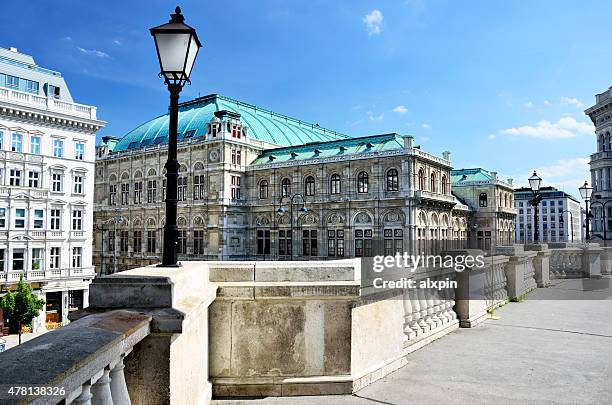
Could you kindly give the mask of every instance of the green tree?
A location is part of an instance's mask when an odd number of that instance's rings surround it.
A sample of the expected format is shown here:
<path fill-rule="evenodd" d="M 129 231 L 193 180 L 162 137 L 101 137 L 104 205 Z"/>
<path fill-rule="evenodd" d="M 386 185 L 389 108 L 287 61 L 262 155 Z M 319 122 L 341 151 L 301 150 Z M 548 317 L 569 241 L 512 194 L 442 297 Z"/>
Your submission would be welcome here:
<path fill-rule="evenodd" d="M 30 323 L 32 319 L 38 316 L 40 311 L 45 306 L 45 301 L 34 294 L 30 285 L 25 283 L 21 274 L 16 291 L 7 293 L 0 301 L 0 305 L 5 315 L 9 318 L 11 322 L 17 322 L 18 326 L 19 344 L 21 344 L 21 333 L 22 325 L 26 325 Z"/>

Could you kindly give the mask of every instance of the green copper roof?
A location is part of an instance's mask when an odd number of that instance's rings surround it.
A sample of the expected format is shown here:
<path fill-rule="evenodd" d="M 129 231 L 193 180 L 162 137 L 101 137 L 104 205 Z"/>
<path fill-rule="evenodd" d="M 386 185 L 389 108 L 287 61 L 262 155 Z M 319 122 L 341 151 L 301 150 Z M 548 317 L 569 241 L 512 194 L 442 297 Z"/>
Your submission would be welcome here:
<path fill-rule="evenodd" d="M 182 103 L 179 108 L 178 138 L 180 142 L 184 137 L 203 137 L 206 133 L 206 127 L 217 111 L 227 111 L 240 114 L 241 122 L 249 128 L 246 136 L 262 141 L 281 146 L 289 146 L 300 145 L 311 142 L 323 142 L 349 138 L 348 136 L 324 128 L 263 109 L 249 104 L 216 94 L 213 94 Z M 124 136 L 114 149 L 116 151 L 141 148 L 149 145 L 167 142 L 168 130 L 168 114 L 149 120 Z"/>
<path fill-rule="evenodd" d="M 402 136 L 397 134 L 386 134 L 384 135 L 378 135 L 334 141 L 309 143 L 304 145 L 274 149 L 270 149 L 263 152 L 251 165 L 259 165 L 301 160 L 332 157 L 344 157 L 361 153 L 381 152 L 385 151 L 402 149 L 404 146 L 404 141 Z"/>
<path fill-rule="evenodd" d="M 474 168 L 472 169 L 459 169 L 451 171 L 451 180 L 452 184 L 460 185 L 460 184 L 465 182 L 484 181 L 489 181 L 493 178 L 488 171 L 481 168 Z"/>

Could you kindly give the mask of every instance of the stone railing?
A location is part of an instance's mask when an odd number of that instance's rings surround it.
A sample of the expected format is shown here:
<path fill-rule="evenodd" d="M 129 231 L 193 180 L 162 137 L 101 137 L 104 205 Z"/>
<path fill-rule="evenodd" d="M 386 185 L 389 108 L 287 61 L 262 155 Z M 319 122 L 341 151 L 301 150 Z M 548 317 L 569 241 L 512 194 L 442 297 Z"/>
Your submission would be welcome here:
<path fill-rule="evenodd" d="M 79 104 L 58 99 L 51 97 L 46 97 L 10 89 L 0 88 L 0 101 L 8 102 L 29 107 L 33 107 L 42 110 L 62 113 L 94 120 L 96 119 L 96 107 Z"/>
<path fill-rule="evenodd" d="M 0 398 L 6 399 L 10 397 L 8 390 L 13 386 L 14 399 L 33 404 L 59 403 L 72 404 L 130 404 L 124 369 L 124 361 L 129 361 L 130 354 L 149 333 L 151 317 L 134 312 L 117 310 L 90 316 L 48 333 L 5 352 L 0 354 L 0 379 L 6 392 L 0 393 Z M 36 393 L 36 386 L 39 391 L 44 387 L 45 395 L 27 395 Z M 25 391 L 19 391 L 18 387 L 30 387 Z"/>
<path fill-rule="evenodd" d="M 609 271 L 608 248 L 603 248 L 594 243 L 583 244 L 573 243 L 552 243 L 548 245 L 551 249 L 550 264 L 550 274 L 551 278 L 570 278 L 599 277 L 604 271 Z"/>
<path fill-rule="evenodd" d="M 45 334 L 0 354 L 0 374 L 1 388 L 18 387 L 51 387 L 53 396 L 21 397 L 21 403 L 45 404 L 49 403 L 118 405 L 123 404 L 208 404 L 211 398 L 211 386 L 208 380 L 208 307 L 215 296 L 216 287 L 209 285 L 207 267 L 203 263 L 189 262 L 178 268 L 139 268 L 97 279 L 90 285 L 89 308 L 70 314 L 72 322 L 67 326 Z M 9 397 L 8 392 L 0 392 L 0 403 Z"/>
<path fill-rule="evenodd" d="M 490 266 L 485 273 L 484 295 L 487 309 L 494 309 L 506 303 L 508 299 L 508 285 L 506 273 L 506 269 L 508 266 L 509 259 L 504 257 L 492 256 L 490 262 Z"/>

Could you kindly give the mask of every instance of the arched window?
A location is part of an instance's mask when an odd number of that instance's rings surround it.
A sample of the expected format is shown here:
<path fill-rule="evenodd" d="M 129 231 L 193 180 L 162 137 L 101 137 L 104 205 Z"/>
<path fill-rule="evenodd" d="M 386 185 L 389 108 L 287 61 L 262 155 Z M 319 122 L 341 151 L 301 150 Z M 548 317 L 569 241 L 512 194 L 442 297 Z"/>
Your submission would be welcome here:
<path fill-rule="evenodd" d="M 432 192 L 436 192 L 436 178 L 435 173 L 431 173 L 430 180 L 430 191 Z"/>
<path fill-rule="evenodd" d="M 281 182 L 281 195 L 284 196 L 289 196 L 291 192 L 291 183 L 289 179 L 288 178 L 284 178 Z"/>
<path fill-rule="evenodd" d="M 369 186 L 369 182 L 368 173 L 364 171 L 363 171 L 358 174 L 358 193 L 368 193 Z"/>
<path fill-rule="evenodd" d="M 442 190 L 442 194 L 447 194 L 447 182 L 446 177 L 444 174 L 441 179 L 442 184 L 441 185 Z"/>
<path fill-rule="evenodd" d="M 485 193 L 481 193 L 479 196 L 479 206 L 482 207 L 487 207 L 487 194 Z"/>
<path fill-rule="evenodd" d="M 599 150 L 601 151 L 605 150 L 605 145 L 604 136 L 602 133 L 599 137 Z"/>
<path fill-rule="evenodd" d="M 305 180 L 305 195 L 308 196 L 314 196 L 315 192 L 315 180 L 313 176 L 308 176 Z"/>
<path fill-rule="evenodd" d="M 333 194 L 340 194 L 341 190 L 341 178 L 339 174 L 334 174 L 331 176 L 330 185 L 330 193 Z"/>
<path fill-rule="evenodd" d="M 508 207 L 508 196 L 506 193 L 504 196 L 504 207 Z"/>
<path fill-rule="evenodd" d="M 262 180 L 259 185 L 259 198 L 262 199 L 267 199 L 268 197 L 268 181 L 266 180 Z"/>
<path fill-rule="evenodd" d="M 395 169 L 391 169 L 387 171 L 386 179 L 387 191 L 398 191 L 399 189 L 399 180 L 398 171 Z"/>
<path fill-rule="evenodd" d="M 422 169 L 420 169 L 418 173 L 418 185 L 420 190 L 424 190 L 424 173 Z"/>

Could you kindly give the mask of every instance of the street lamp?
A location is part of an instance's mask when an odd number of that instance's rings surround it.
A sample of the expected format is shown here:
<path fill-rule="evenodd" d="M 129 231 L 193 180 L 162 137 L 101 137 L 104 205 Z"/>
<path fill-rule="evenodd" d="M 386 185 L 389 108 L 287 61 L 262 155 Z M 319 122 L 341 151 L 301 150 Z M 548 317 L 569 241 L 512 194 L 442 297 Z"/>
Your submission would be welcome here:
<path fill-rule="evenodd" d="M 539 221 L 538 204 L 542 201 L 542 197 L 539 192 L 542 180 L 537 174 L 535 170 L 532 176 L 528 179 L 529 183 L 533 196 L 533 197 L 529 202 L 534 208 L 534 241 L 535 243 L 539 242 Z"/>
<path fill-rule="evenodd" d="M 581 196 L 585 202 L 586 209 L 585 232 L 586 240 L 589 240 L 589 200 L 590 200 L 593 189 L 594 188 L 589 186 L 587 181 L 585 181 L 584 185 L 579 188 L 579 189 Z"/>
<path fill-rule="evenodd" d="M 166 195 L 166 218 L 164 230 L 164 240 L 161 267 L 178 267 L 177 255 L 178 230 L 176 225 L 177 213 L 177 184 L 179 164 L 177 157 L 178 98 L 183 86 L 188 82 L 199 49 L 201 44 L 194 29 L 184 23 L 184 17 L 181 13 L 180 7 L 176 7 L 175 12 L 168 23 L 149 29 L 154 38 L 161 71 L 159 75 L 163 77 L 170 93 L 168 148 L 168 157 L 165 165 L 167 182 Z"/>
<path fill-rule="evenodd" d="M 569 210 L 563 210 L 559 219 L 559 223 L 560 227 L 564 230 L 564 219 L 563 214 L 567 212 L 570 220 L 571 240 L 573 243 L 574 239 L 574 235 L 573 220 L 573 215 L 571 211 Z"/>
<path fill-rule="evenodd" d="M 277 210 L 278 215 L 282 215 L 286 210 L 282 206 L 284 198 L 288 198 L 290 203 L 290 235 L 291 245 L 290 249 L 291 253 L 291 261 L 294 257 L 294 242 L 293 244 L 294 236 L 294 221 L 293 208 L 296 203 L 295 201 L 296 197 L 301 199 L 301 207 L 299 211 L 304 214 L 308 211 L 305 205 L 305 200 L 302 194 L 297 193 L 291 196 L 287 195 L 282 195 L 279 202 L 280 206 Z"/>

